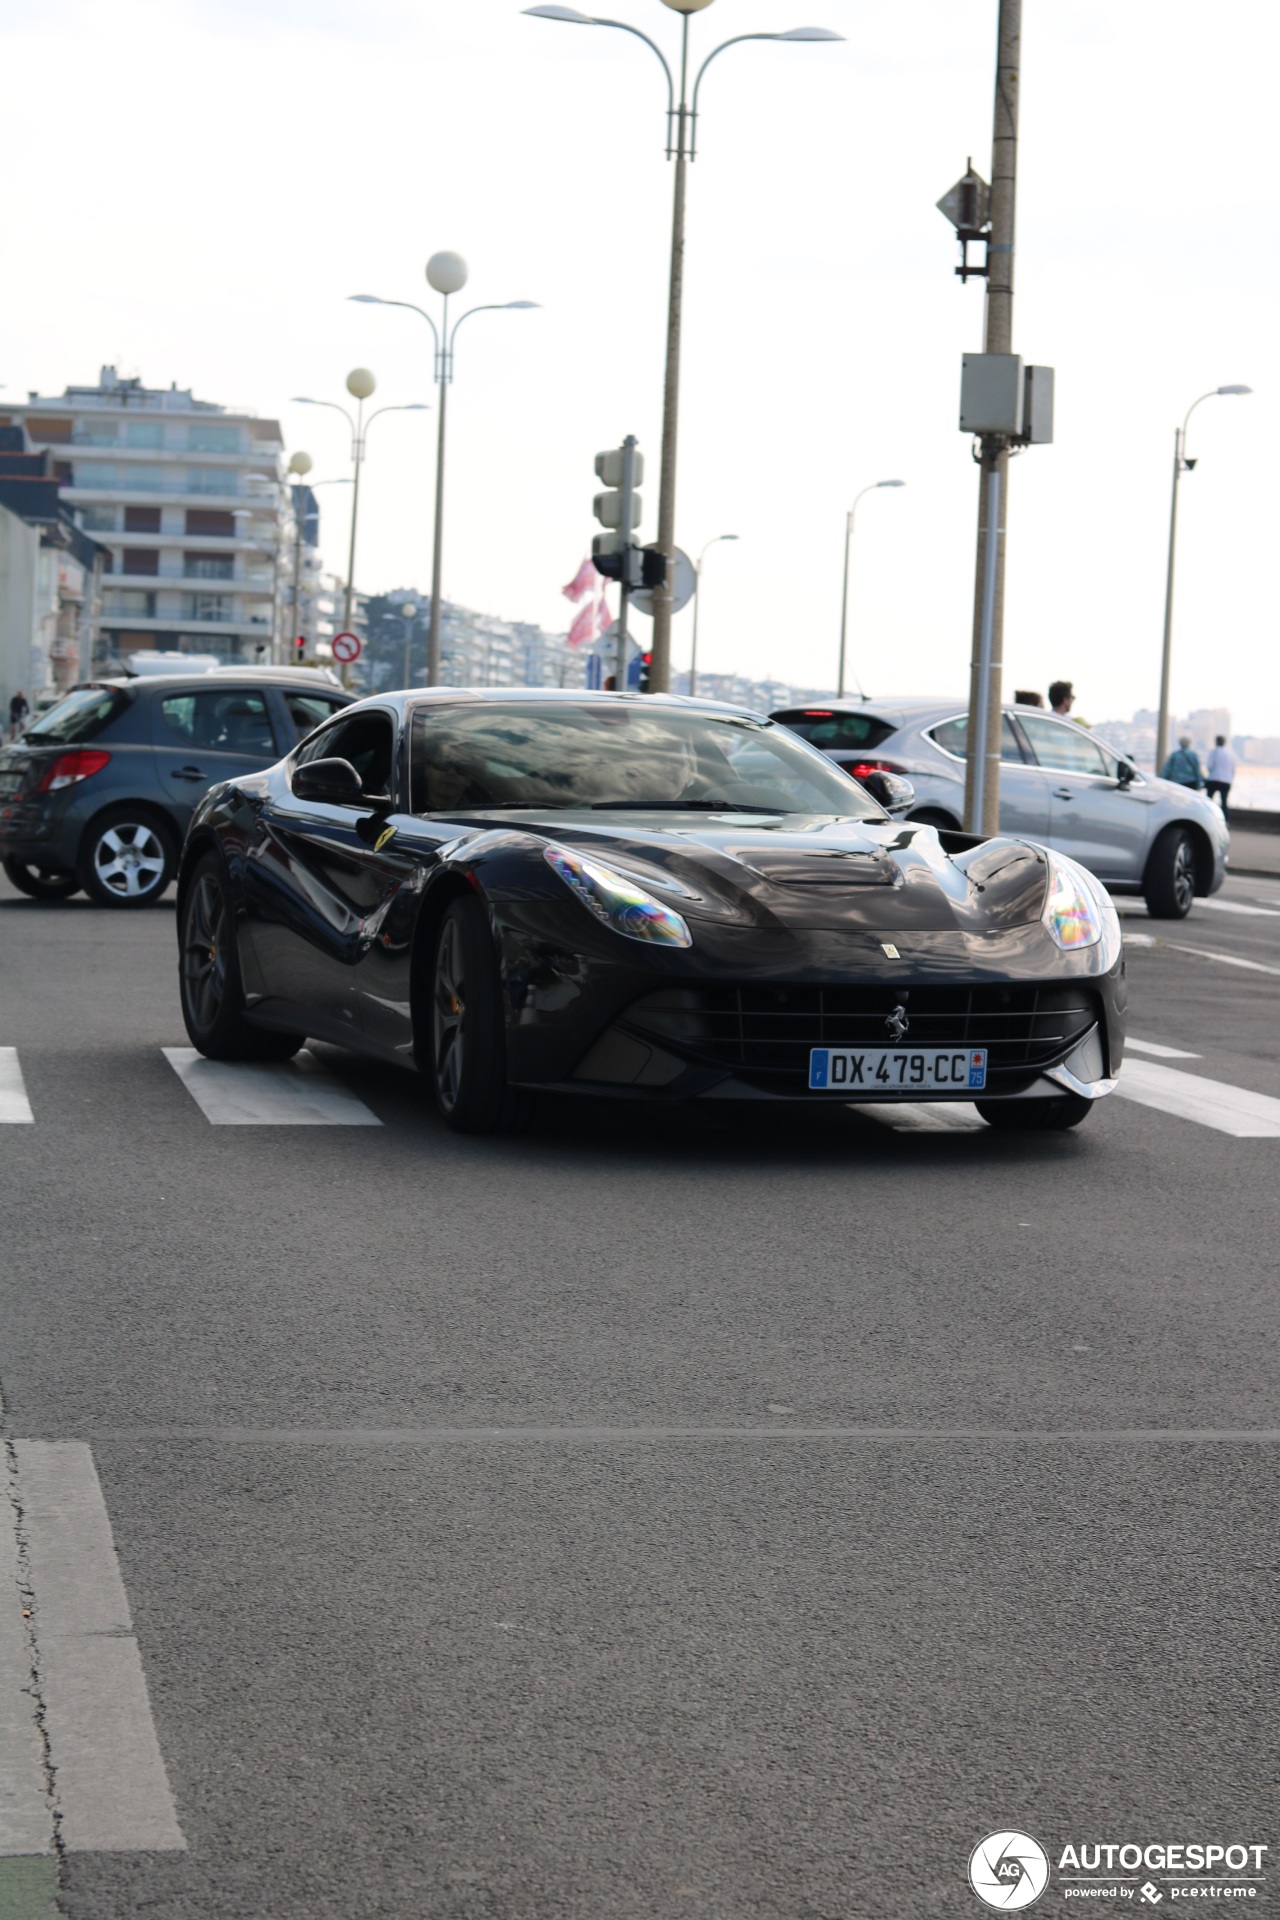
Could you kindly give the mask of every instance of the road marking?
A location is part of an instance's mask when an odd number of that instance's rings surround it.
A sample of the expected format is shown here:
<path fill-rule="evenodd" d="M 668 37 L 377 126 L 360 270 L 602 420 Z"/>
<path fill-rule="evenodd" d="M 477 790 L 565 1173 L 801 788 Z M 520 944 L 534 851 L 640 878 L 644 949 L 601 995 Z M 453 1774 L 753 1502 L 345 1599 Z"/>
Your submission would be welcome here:
<path fill-rule="evenodd" d="M 37 1704 L 33 1686 L 33 1652 L 29 1629 L 24 1617 L 23 1575 L 18 1552 L 16 1491 L 11 1484 L 5 1457 L 5 1491 L 0 1496 L 0 1857 L 51 1855 L 54 1825 L 46 1791 L 43 1745 L 36 1721 Z M 0 1915 L 6 1911 L 0 1880 Z"/>
<path fill-rule="evenodd" d="M 1199 1059 L 1200 1054 L 1139 1039 L 1129 1035 L 1126 1040 L 1126 1049 L 1164 1059 Z"/>
<path fill-rule="evenodd" d="M 322 1068 L 309 1051 L 303 1050 L 294 1061 L 271 1065 L 210 1061 L 191 1048 L 165 1047 L 163 1053 L 208 1120 L 215 1125 L 308 1125 L 381 1126 L 381 1122 L 365 1105 Z"/>
<path fill-rule="evenodd" d="M 1280 1138 L 1280 1099 L 1142 1060 L 1125 1061 L 1114 1089 L 1120 1097 L 1240 1138 Z"/>
<path fill-rule="evenodd" d="M 1245 915 L 1272 917 L 1280 917 L 1280 909 L 1214 898 L 1207 898 L 1200 901 L 1201 906 L 1210 910 Z"/>
<path fill-rule="evenodd" d="M 69 1851 L 163 1851 L 185 1849 L 152 1718 L 145 1678 L 105 1505 L 89 1446 L 82 1442 L 16 1441 L 22 1535 L 34 1608 L 34 1633 L 37 1667 L 63 1844 Z"/>
<path fill-rule="evenodd" d="M 860 1102 L 848 1104 L 853 1111 L 871 1118 L 896 1131 L 931 1133 L 959 1133 L 986 1129 L 986 1125 L 971 1102 L 916 1103 L 912 1102 L 879 1103 Z"/>
<path fill-rule="evenodd" d="M 0 1123 L 20 1124 L 33 1123 L 34 1117 L 26 1091 L 17 1050 L 13 1047 L 0 1047 Z"/>
<path fill-rule="evenodd" d="M 1124 946 L 1141 947 L 1152 947 L 1158 944 L 1156 938 L 1148 934 L 1130 933 L 1126 931 L 1123 935 L 1123 942 Z"/>
<path fill-rule="evenodd" d="M 840 1440 L 854 1442 L 1059 1442 L 1089 1444 L 1280 1444 L 1280 1428 L 1212 1429 L 1062 1429 L 883 1427 L 832 1424 L 808 1426 L 750 1425 L 584 1426 L 537 1426 L 460 1428 L 430 1427 L 379 1429 L 180 1428 L 168 1427 L 116 1429 L 101 1437 L 132 1443 L 190 1443 L 238 1446 L 371 1447 L 479 1445 L 645 1443 L 668 1440 L 757 1441 Z"/>
<path fill-rule="evenodd" d="M 1178 943 L 1161 941 L 1155 944 L 1166 945 L 1177 951 L 1216 961 L 1220 963 L 1273 976 L 1280 977 L 1280 968 L 1270 966 L 1243 958 L 1210 950 L 1196 948 Z"/>

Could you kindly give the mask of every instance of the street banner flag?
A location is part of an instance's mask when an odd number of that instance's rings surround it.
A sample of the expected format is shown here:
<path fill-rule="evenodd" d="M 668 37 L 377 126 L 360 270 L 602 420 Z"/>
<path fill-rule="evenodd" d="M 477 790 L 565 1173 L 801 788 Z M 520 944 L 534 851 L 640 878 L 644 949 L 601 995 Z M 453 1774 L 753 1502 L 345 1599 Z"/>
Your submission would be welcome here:
<path fill-rule="evenodd" d="M 603 636 L 614 622 L 613 616 L 609 609 L 604 591 L 602 590 L 599 598 L 597 610 L 598 619 L 597 630 L 598 634 Z"/>
<path fill-rule="evenodd" d="M 585 558 L 573 580 L 562 589 L 564 596 L 575 603 L 580 601 L 595 588 L 598 578 L 593 561 L 589 558 Z"/>
<path fill-rule="evenodd" d="M 576 616 L 567 635 L 567 644 L 574 648 L 584 645 L 595 637 L 596 627 L 596 606 L 594 601 L 589 601 Z"/>

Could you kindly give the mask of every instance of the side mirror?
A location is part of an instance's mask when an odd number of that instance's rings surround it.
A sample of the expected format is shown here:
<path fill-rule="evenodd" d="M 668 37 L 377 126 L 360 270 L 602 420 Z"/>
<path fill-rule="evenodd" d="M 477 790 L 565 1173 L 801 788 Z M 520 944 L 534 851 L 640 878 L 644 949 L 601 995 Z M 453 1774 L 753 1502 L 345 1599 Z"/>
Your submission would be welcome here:
<path fill-rule="evenodd" d="M 1120 760 L 1118 764 L 1117 775 L 1117 786 L 1121 789 L 1127 789 L 1132 783 L 1136 775 L 1136 770 L 1128 761 Z"/>
<path fill-rule="evenodd" d="M 905 813 L 915 802 L 915 790 L 911 781 L 899 775 L 882 770 L 875 770 L 862 775 L 859 783 L 891 814 Z"/>
<path fill-rule="evenodd" d="M 324 758 L 305 763 L 294 768 L 291 783 L 294 797 L 344 805 L 360 805 L 364 798 L 360 776 L 350 762 L 340 758 Z"/>

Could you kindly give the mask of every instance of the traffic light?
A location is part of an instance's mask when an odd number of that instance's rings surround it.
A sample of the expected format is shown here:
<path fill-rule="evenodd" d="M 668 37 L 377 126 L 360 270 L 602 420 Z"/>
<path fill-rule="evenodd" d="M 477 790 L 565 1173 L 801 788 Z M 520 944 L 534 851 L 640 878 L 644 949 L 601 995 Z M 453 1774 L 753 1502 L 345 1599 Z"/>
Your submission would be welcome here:
<path fill-rule="evenodd" d="M 595 517 L 607 531 L 592 538 L 592 557 L 597 570 L 606 578 L 617 580 L 630 587 L 639 584 L 639 562 L 633 555 L 633 533 L 642 516 L 642 501 L 637 489 L 643 478 L 643 457 L 637 449 L 634 436 L 628 436 L 621 447 L 596 454 L 594 466 L 596 475 L 604 484 L 603 490 L 596 494 L 593 503 Z"/>
<path fill-rule="evenodd" d="M 642 652 L 640 662 L 639 691 L 647 694 L 651 689 L 651 668 L 652 656 L 651 652 Z"/>
<path fill-rule="evenodd" d="M 305 635 L 298 634 L 295 639 L 294 645 L 295 651 L 295 664 L 302 665 L 305 659 L 306 641 Z"/>

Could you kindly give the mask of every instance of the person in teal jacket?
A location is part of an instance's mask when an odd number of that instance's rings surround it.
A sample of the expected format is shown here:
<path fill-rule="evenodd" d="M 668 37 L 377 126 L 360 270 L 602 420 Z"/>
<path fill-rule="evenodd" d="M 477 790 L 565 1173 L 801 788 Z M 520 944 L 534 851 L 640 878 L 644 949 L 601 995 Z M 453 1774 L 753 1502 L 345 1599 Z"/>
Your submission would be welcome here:
<path fill-rule="evenodd" d="M 1194 749 L 1190 735 L 1184 734 L 1179 737 L 1178 747 L 1170 753 L 1161 771 L 1161 778 L 1198 790 L 1204 790 L 1205 778 L 1199 758 Z"/>

